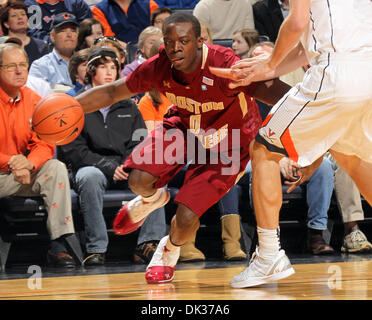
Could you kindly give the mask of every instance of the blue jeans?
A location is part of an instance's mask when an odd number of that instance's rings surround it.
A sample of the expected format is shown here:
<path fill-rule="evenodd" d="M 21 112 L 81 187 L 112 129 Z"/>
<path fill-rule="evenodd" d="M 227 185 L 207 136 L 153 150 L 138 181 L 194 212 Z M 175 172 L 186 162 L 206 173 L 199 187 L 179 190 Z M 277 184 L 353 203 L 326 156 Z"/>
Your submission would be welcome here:
<path fill-rule="evenodd" d="M 239 214 L 239 186 L 235 185 L 219 200 L 218 205 L 218 207 L 220 212 L 220 216 L 221 218 L 226 215 L 233 214 Z"/>
<path fill-rule="evenodd" d="M 334 187 L 334 172 L 332 164 L 325 156 L 323 160 L 319 167 L 305 184 L 306 186 L 306 195 L 308 207 L 308 215 L 307 224 L 308 228 L 319 230 L 327 230 L 328 212 Z"/>
<path fill-rule="evenodd" d="M 328 215 L 328 211 L 330 204 L 334 186 L 334 172 L 332 164 L 326 157 L 323 157 L 323 161 L 307 182 L 300 186 L 306 186 L 306 198 L 308 206 L 307 224 L 308 228 L 319 230 L 327 230 Z M 249 181 L 249 195 L 252 200 L 251 178 L 252 169 L 250 160 L 246 168 L 246 174 L 250 174 Z M 251 207 L 253 208 L 253 203 L 251 199 Z"/>
<path fill-rule="evenodd" d="M 87 253 L 104 253 L 107 251 L 108 241 L 107 227 L 102 213 L 103 209 L 103 197 L 109 184 L 107 178 L 98 168 L 92 166 L 88 166 L 79 169 L 76 174 L 74 187 L 79 196 L 80 210 L 83 216 L 86 242 L 86 249 Z M 141 227 L 137 242 L 139 244 L 146 241 L 159 240 L 166 235 L 165 211 L 164 208 L 159 208 L 150 214 Z"/>

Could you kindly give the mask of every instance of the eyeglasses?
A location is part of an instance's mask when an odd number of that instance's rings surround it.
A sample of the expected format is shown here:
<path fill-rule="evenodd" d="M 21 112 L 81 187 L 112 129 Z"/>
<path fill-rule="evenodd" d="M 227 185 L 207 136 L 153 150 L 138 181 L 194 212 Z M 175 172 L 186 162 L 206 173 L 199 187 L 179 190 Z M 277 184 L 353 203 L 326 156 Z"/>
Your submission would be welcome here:
<path fill-rule="evenodd" d="M 110 36 L 102 36 L 98 38 L 94 41 L 94 45 L 98 43 L 103 41 L 110 40 L 117 42 L 119 42 L 119 41 L 116 37 Z"/>
<path fill-rule="evenodd" d="M 15 64 L 17 63 L 12 63 L 5 65 L 0 65 L 0 67 L 5 69 L 5 70 L 9 72 L 13 72 L 17 70 L 17 66 L 19 69 L 19 70 L 24 71 L 28 69 L 29 64 L 26 62 L 22 62 L 24 63 Z"/>

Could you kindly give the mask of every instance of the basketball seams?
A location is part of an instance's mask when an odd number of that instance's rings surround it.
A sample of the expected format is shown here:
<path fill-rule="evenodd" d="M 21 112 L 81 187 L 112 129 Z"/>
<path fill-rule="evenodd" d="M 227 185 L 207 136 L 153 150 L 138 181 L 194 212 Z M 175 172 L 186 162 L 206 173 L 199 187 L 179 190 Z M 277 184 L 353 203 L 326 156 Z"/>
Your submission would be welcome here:
<path fill-rule="evenodd" d="M 74 108 L 81 108 L 81 106 L 79 105 L 70 105 L 72 106 L 68 106 L 58 110 L 50 114 L 49 114 L 42 119 L 38 121 L 39 122 L 34 125 L 33 123 L 32 126 L 35 129 L 39 124 L 57 113 L 67 109 Z M 36 112 L 38 108 L 36 108 L 34 112 L 34 113 Z"/>
<path fill-rule="evenodd" d="M 39 135 L 43 135 L 47 136 L 60 134 L 61 133 L 69 129 L 74 126 L 81 121 L 81 119 L 85 116 L 83 115 L 85 114 L 81 115 L 79 119 L 71 125 L 69 127 L 65 127 L 63 130 L 55 132 L 47 133 L 38 132 L 37 130 L 33 130 Z"/>

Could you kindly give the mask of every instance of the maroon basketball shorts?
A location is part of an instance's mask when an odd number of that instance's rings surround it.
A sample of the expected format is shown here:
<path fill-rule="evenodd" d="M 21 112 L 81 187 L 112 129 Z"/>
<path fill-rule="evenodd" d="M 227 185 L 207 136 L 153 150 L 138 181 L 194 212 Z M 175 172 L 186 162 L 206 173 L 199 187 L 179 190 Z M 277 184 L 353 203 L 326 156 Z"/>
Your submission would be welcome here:
<path fill-rule="evenodd" d="M 124 163 L 124 168 L 128 171 L 135 168 L 149 173 L 159 178 L 154 187 L 159 188 L 165 186 L 187 163 L 188 165 L 183 185 L 175 198 L 175 202 L 183 204 L 191 210 L 199 217 L 222 197 L 240 178 L 244 173 L 247 164 L 249 160 L 249 144 L 254 135 L 245 133 L 240 130 L 235 130 L 234 133 L 228 133 L 220 142 L 219 140 L 223 134 L 219 131 L 210 131 L 204 136 L 198 138 L 183 126 L 178 115 L 164 120 L 162 124 L 157 126 L 134 150 Z M 203 148 L 206 142 L 210 148 Z"/>

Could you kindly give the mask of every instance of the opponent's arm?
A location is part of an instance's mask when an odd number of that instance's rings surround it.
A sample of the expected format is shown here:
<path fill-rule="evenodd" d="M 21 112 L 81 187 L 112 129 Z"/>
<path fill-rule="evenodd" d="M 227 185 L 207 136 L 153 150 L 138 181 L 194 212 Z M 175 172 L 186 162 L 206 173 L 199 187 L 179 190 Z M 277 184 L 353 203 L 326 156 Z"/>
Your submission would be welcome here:
<path fill-rule="evenodd" d="M 278 36 L 275 45 L 273 53 L 269 62 L 268 61 L 269 68 L 274 69 L 277 67 L 299 42 L 300 38 L 307 26 L 309 22 L 310 16 L 310 0 L 297 0 L 290 2 L 290 11 L 287 17 L 283 22 L 279 30 Z"/>
<path fill-rule="evenodd" d="M 297 0 L 291 2 L 290 12 L 286 19 L 282 23 L 272 55 L 261 55 L 251 58 L 241 60 L 230 69 L 215 69 L 211 68 L 211 72 L 218 76 L 234 80 L 229 85 L 232 89 L 241 86 L 248 86 L 251 82 L 261 81 L 274 78 L 292 71 L 302 66 L 307 64 L 307 59 L 303 49 L 299 42 L 301 36 L 308 24 L 310 13 L 310 0 Z"/>
<path fill-rule="evenodd" d="M 126 84 L 125 79 L 120 79 L 112 83 L 95 87 L 90 89 L 79 95 L 76 98 L 81 105 L 85 113 L 90 113 L 113 104 L 121 100 L 127 99 L 131 97 L 135 94 L 130 91 Z"/>

